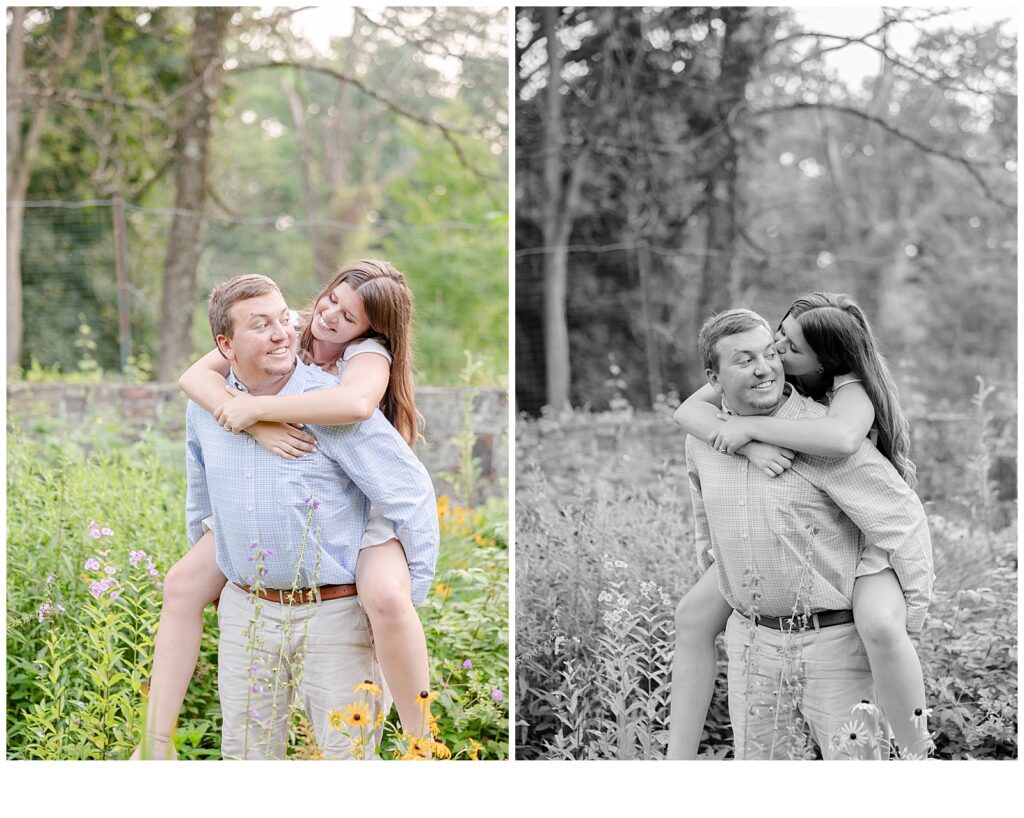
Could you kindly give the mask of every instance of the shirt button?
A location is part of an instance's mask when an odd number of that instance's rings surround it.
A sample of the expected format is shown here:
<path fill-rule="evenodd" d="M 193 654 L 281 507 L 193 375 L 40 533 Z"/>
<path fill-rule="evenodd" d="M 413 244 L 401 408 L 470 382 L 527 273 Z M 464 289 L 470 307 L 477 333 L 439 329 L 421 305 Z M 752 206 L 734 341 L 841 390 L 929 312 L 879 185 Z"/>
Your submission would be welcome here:
<path fill-rule="evenodd" d="M 745 500 L 740 500 L 739 503 L 740 507 L 745 506 Z"/>
<path fill-rule="evenodd" d="M 245 474 L 246 479 L 251 479 L 252 477 L 252 472 L 250 471 Z"/>
<path fill-rule="evenodd" d="M 747 533 L 743 533 L 742 536 L 743 539 L 748 539 L 748 535 Z"/>
<path fill-rule="evenodd" d="M 247 506 L 247 512 L 253 512 L 253 507 L 254 506 L 251 505 Z"/>

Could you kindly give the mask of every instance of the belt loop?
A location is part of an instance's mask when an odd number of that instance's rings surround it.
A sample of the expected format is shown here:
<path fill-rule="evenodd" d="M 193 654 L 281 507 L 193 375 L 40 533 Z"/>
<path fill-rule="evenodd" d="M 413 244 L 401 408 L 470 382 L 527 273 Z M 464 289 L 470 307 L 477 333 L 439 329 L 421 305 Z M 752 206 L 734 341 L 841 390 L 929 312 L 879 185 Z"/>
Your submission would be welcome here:
<path fill-rule="evenodd" d="M 814 628 L 815 632 L 820 633 L 820 626 L 818 613 L 811 614 L 811 618 Z"/>
<path fill-rule="evenodd" d="M 314 585 L 311 590 L 315 598 L 315 603 L 320 604 L 322 603 L 320 587 L 319 585 Z"/>

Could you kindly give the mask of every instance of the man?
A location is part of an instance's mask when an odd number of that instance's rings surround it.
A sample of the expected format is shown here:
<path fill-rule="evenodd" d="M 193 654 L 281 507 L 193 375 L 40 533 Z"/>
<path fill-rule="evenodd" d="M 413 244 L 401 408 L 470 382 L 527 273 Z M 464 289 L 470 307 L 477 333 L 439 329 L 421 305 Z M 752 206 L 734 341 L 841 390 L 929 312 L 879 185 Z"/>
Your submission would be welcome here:
<path fill-rule="evenodd" d="M 366 679 L 383 688 L 367 619 L 359 605 L 354 583 L 357 557 L 371 501 L 392 521 L 409 558 L 414 601 L 422 601 L 430 585 L 439 543 L 435 496 L 428 474 L 402 438 L 378 410 L 364 423 L 332 427 L 309 427 L 317 439 L 316 453 L 286 461 L 260 448 L 250 436 L 229 434 L 200 406 L 190 402 L 186 416 L 188 482 L 187 517 L 189 543 L 194 544 L 203 533 L 204 520 L 212 516 L 218 565 L 228 580 L 220 599 L 219 690 L 223 716 L 222 756 L 226 758 L 283 758 L 291 707 L 296 696 L 314 728 L 316 739 L 325 756 L 369 755 L 378 736 L 376 717 L 387 702 L 370 692 L 353 692 Z M 209 318 L 217 346 L 230 363 L 229 386 L 256 395 L 301 394 L 337 384 L 333 378 L 299 361 L 289 310 L 273 280 L 249 274 L 222 283 L 209 296 Z M 330 711 L 348 712 L 343 731 Z"/>
<path fill-rule="evenodd" d="M 704 441 L 689 436 L 685 446 L 701 570 L 716 560 L 722 595 L 734 609 L 726 628 L 730 714 L 737 758 L 784 758 L 805 755 L 803 721 L 825 758 L 880 757 L 878 710 L 858 703 L 875 698 L 867 656 L 853 622 L 852 601 L 855 572 L 865 539 L 886 551 L 907 597 L 907 629 L 918 630 L 924 619 L 932 577 L 931 548 L 924 511 L 914 492 L 867 439 L 850 458 L 828 458 L 799 455 L 790 469 L 774 479 L 749 466 L 746 458 L 719 453 Z M 768 415 L 794 419 L 822 417 L 827 411 L 786 384 L 769 325 L 761 316 L 747 310 L 733 310 L 711 317 L 700 330 L 699 345 L 709 382 L 722 396 L 724 409 L 738 415 Z"/>

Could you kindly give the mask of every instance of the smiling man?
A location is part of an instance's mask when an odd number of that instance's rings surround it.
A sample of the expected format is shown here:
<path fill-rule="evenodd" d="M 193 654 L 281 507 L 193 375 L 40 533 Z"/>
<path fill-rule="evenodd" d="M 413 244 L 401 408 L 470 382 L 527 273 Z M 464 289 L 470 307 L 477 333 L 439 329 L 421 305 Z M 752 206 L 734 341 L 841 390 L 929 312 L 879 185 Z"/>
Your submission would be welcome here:
<path fill-rule="evenodd" d="M 885 550 L 907 596 L 907 629 L 921 627 L 932 582 L 931 548 L 924 511 L 918 498 L 885 457 L 866 438 L 857 453 L 841 459 L 799 455 L 788 470 L 776 478 L 750 466 L 746 457 L 721 453 L 702 440 L 689 436 L 685 444 L 700 570 L 705 571 L 716 561 L 721 593 L 733 610 L 726 629 L 730 715 L 737 759 L 805 757 L 804 724 L 825 758 L 879 758 L 877 710 L 857 706 L 863 700 L 875 701 L 868 657 L 853 622 L 852 598 L 858 560 L 866 541 Z M 739 415 L 770 415 L 794 419 L 824 417 L 825 408 L 798 393 L 786 382 L 768 323 L 750 310 L 731 310 L 707 319 L 697 340 L 709 383 L 721 394 L 724 410 Z"/>
<path fill-rule="evenodd" d="M 429 475 L 398 432 L 377 409 L 367 421 L 346 426 L 308 426 L 318 440 L 315 453 L 286 461 L 259 447 L 250 436 L 226 432 L 207 411 L 190 401 L 186 415 L 188 488 L 186 512 L 189 542 L 194 545 L 212 519 L 218 565 L 227 578 L 218 609 L 220 624 L 218 682 L 223 718 L 223 758 L 284 758 L 292 700 L 303 706 L 325 757 L 345 757 L 354 753 L 350 736 L 367 736 L 367 731 L 332 729 L 327 714 L 363 699 L 352 688 L 366 679 L 383 686 L 368 621 L 357 600 L 354 571 L 371 501 L 391 521 L 407 550 L 427 556 L 411 568 L 414 581 L 429 583 L 439 543 L 436 503 Z M 300 395 L 337 385 L 336 379 L 297 360 L 296 331 L 286 304 L 272 279 L 248 274 L 220 284 L 209 296 L 209 317 L 218 348 L 231 364 L 228 385 L 255 395 Z M 373 740 L 362 740 L 358 752 L 372 756 Z M 391 706 L 375 698 L 374 707 Z"/>

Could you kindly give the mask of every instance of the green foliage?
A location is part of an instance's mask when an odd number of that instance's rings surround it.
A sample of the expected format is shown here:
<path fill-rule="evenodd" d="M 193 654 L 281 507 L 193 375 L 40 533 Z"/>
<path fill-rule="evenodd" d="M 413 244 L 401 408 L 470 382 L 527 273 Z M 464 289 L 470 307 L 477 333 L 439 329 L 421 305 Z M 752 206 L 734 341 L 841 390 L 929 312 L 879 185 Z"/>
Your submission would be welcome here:
<path fill-rule="evenodd" d="M 13 427 L 8 437 L 7 740 L 9 758 L 126 758 L 139 739 L 144 688 L 152 657 L 153 635 L 161 605 L 160 578 L 185 550 L 183 517 L 185 481 L 179 443 L 151 434 L 132 445 L 101 422 L 62 433 L 53 425 L 34 420 Z M 435 591 L 421 610 L 438 700 L 433 707 L 442 739 L 458 758 L 504 758 L 508 756 L 507 665 L 508 594 L 507 505 L 492 501 L 480 509 L 451 509 L 443 497 L 443 538 Z M 179 759 L 219 758 L 220 716 L 216 685 L 216 619 L 208 608 L 199 660 L 175 735 Z M 94 583 L 116 579 L 104 592 Z"/>
<path fill-rule="evenodd" d="M 674 646 L 674 606 L 697 578 L 682 436 L 666 416 L 575 413 L 521 421 L 517 427 L 516 544 L 517 553 L 516 728 L 517 758 L 663 758 L 669 717 L 669 675 Z M 925 629 L 915 640 L 924 671 L 937 758 L 1014 758 L 1017 754 L 1017 613 L 1016 526 L 989 531 L 992 549 L 979 548 L 978 523 L 962 513 L 956 520 L 930 514 L 937 582 Z M 726 696 L 724 651 L 720 651 L 715 695 L 705 726 L 700 753 L 717 759 L 731 756 L 731 737 Z M 949 468 L 923 451 L 919 456 L 919 473 Z M 1005 503 L 994 519 L 1013 518 L 1013 503 Z"/>

